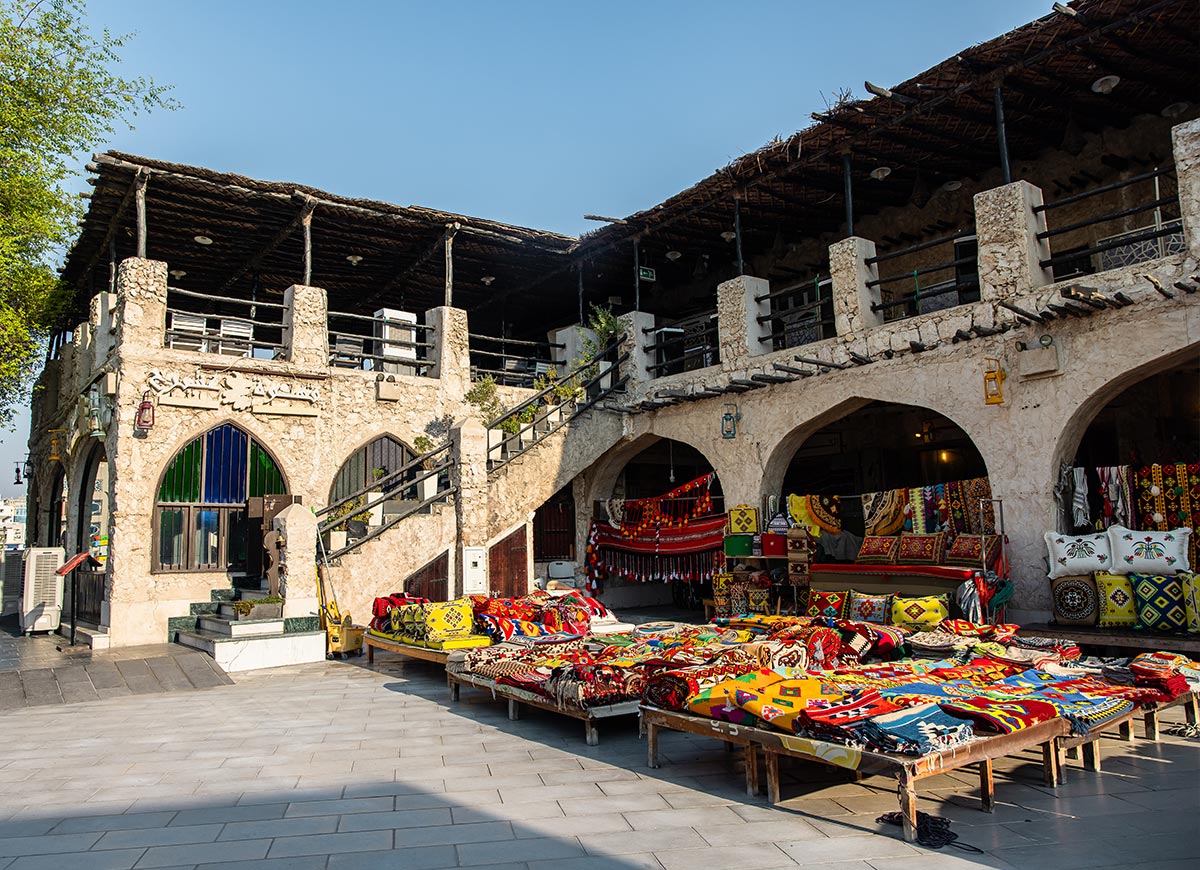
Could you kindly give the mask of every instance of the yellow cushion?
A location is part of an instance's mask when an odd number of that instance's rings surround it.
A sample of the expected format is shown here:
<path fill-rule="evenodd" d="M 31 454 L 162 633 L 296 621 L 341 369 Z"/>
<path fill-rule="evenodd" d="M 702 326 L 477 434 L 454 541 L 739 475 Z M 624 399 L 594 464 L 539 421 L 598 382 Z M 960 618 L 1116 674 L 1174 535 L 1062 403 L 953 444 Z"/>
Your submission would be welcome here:
<path fill-rule="evenodd" d="M 1131 628 L 1137 626 L 1137 614 L 1133 586 L 1129 576 L 1100 572 L 1096 572 L 1095 577 L 1100 604 L 1098 627 L 1126 627 Z"/>
<path fill-rule="evenodd" d="M 1186 615 L 1187 629 L 1188 633 L 1200 633 L 1200 574 L 1181 574 L 1180 578 L 1183 586 L 1183 595 Z"/>
<path fill-rule="evenodd" d="M 451 638 L 435 641 L 425 641 L 421 645 L 427 648 L 437 650 L 446 650 L 472 648 L 491 646 L 492 640 L 488 635 L 469 635 L 464 637 Z"/>
<path fill-rule="evenodd" d="M 448 602 L 436 602 L 425 605 L 426 611 L 425 619 L 426 631 L 426 638 L 431 641 L 442 641 L 447 639 L 470 636 L 473 625 L 473 612 L 470 601 L 465 598 Z"/>
<path fill-rule="evenodd" d="M 919 631 L 927 631 L 932 630 L 949 617 L 948 596 L 929 596 L 905 598 L 898 595 L 893 597 L 891 608 L 891 624 Z"/>

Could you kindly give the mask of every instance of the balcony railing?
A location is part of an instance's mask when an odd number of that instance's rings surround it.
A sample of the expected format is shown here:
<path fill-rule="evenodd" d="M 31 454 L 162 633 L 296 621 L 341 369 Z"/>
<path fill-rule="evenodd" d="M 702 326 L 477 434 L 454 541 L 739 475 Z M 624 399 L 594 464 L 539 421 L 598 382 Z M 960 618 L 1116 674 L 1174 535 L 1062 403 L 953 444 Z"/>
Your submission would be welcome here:
<path fill-rule="evenodd" d="M 239 357 L 277 358 L 283 355 L 283 304 L 242 299 L 198 293 L 177 288 L 168 288 L 167 315 L 165 346 L 170 348 Z"/>
<path fill-rule="evenodd" d="M 883 312 L 886 320 L 898 320 L 977 301 L 980 297 L 976 237 L 974 227 L 909 246 L 905 248 L 880 254 L 865 261 L 867 265 L 876 265 L 944 245 L 952 245 L 952 259 L 892 274 L 867 282 L 868 288 L 877 288 L 883 296 L 885 286 L 889 297 L 872 304 L 872 312 Z M 953 277 L 934 282 L 922 281 L 922 276 L 953 271 Z"/>
<path fill-rule="evenodd" d="M 1056 280 L 1128 266 L 1177 253 L 1184 253 L 1185 245 L 1180 218 L 1176 173 L 1174 165 L 1159 168 L 1051 201 L 1035 207 L 1035 211 L 1043 213 L 1084 201 L 1093 197 L 1141 185 L 1140 201 L 1116 210 L 1091 215 L 1078 221 L 1052 227 L 1047 220 L 1047 229 L 1037 234 L 1039 240 L 1051 240 L 1069 233 L 1082 233 L 1093 238 L 1083 245 L 1069 248 L 1040 261 L 1041 267 L 1053 269 Z M 1129 229 L 1129 218 L 1148 214 L 1149 222 Z M 1089 228 L 1107 225 L 1105 230 L 1083 233 Z M 1130 194 L 1122 194 L 1122 202 L 1128 202 Z"/>
<path fill-rule="evenodd" d="M 793 283 L 755 298 L 756 302 L 770 301 L 771 313 L 757 317 L 759 324 L 770 323 L 773 349 L 778 350 L 812 343 L 836 336 L 831 279 L 827 276 L 817 276 L 810 280 Z"/>
<path fill-rule="evenodd" d="M 715 365 L 720 363 L 718 325 L 716 309 L 710 309 L 701 313 L 642 330 L 644 335 L 651 337 L 651 341 L 642 348 L 654 359 L 647 367 L 651 376 L 656 378 Z"/>
<path fill-rule="evenodd" d="M 429 354 L 434 344 L 428 340 L 430 326 L 416 322 L 416 315 L 399 312 L 390 317 L 372 316 L 330 311 L 328 315 L 329 363 L 331 367 L 428 377 L 434 366 Z"/>
<path fill-rule="evenodd" d="M 472 380 L 479 380 L 490 375 L 499 385 L 525 387 L 532 387 L 536 378 L 546 374 L 555 366 L 554 351 L 565 348 L 563 344 L 538 341 L 531 341 L 469 333 L 470 360 Z"/>

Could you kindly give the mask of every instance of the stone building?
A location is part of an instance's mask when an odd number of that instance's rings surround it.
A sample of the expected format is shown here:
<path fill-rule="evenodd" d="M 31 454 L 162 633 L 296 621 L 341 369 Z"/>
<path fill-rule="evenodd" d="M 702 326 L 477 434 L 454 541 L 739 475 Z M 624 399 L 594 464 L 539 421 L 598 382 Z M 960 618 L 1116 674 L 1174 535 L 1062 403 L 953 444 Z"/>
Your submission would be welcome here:
<path fill-rule="evenodd" d="M 1012 32 L 974 47 L 890 89 L 867 84 L 873 98 L 840 103 L 805 130 L 750 154 L 667 201 L 577 239 L 423 208 L 394 206 L 115 153 L 96 155 L 89 215 L 63 269 L 77 300 L 38 383 L 31 430 L 30 539 L 79 551 L 96 532 L 91 494 L 102 480 L 108 556 L 102 570 L 80 575 L 80 616 L 115 645 L 154 642 L 193 630 L 213 601 L 280 571 L 286 632 L 299 636 L 315 627 L 314 547 L 319 537 L 340 602 L 362 621 L 374 596 L 405 586 L 438 598 L 474 590 L 521 591 L 550 559 L 581 564 L 589 523 L 604 500 L 661 493 L 669 479 L 714 471 L 726 504 L 755 504 L 791 492 L 861 492 L 986 474 L 1003 509 L 1018 620 L 1046 618 L 1050 607 L 1042 534 L 1062 523 L 1053 493 L 1063 464 L 1194 460 L 1198 447 L 1200 327 L 1200 65 L 1186 36 L 1200 25 L 1195 3 L 1081 0 Z M 583 326 L 594 303 L 617 311 L 626 339 L 614 348 Z M 577 393 L 527 405 L 554 372 L 564 382 L 599 350 Z M 611 585 L 605 595 L 616 607 L 662 599 L 663 587 Z"/>

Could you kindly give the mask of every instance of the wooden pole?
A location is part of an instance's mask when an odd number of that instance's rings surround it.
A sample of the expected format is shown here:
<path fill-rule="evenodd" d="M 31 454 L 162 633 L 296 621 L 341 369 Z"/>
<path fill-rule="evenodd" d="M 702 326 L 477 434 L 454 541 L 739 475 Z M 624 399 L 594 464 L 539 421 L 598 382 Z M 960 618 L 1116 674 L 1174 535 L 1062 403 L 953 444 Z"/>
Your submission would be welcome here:
<path fill-rule="evenodd" d="M 849 154 L 843 154 L 844 195 L 846 215 L 847 231 L 847 236 L 854 236 L 853 194 L 851 172 L 851 162 Z"/>
<path fill-rule="evenodd" d="M 742 233 L 740 211 L 740 198 L 735 196 L 734 201 L 735 205 L 734 222 L 736 252 L 737 272 L 739 276 L 744 274 L 744 265 L 742 243 Z"/>
<path fill-rule="evenodd" d="M 584 264 L 582 260 L 578 263 L 577 269 L 578 285 L 578 297 L 579 323 L 582 328 L 584 322 L 584 285 L 583 272 Z"/>
<path fill-rule="evenodd" d="M 454 237 L 461 225 L 456 222 L 449 226 L 444 238 L 445 278 L 444 306 L 452 308 L 453 286 L 453 243 Z"/>
<path fill-rule="evenodd" d="M 114 293 L 116 284 L 116 246 L 114 237 L 110 237 L 108 241 L 109 257 L 109 284 L 108 293 Z"/>
<path fill-rule="evenodd" d="M 304 216 L 302 223 L 303 230 L 304 250 L 303 277 L 302 284 L 305 286 L 311 286 L 312 257 L 312 244 L 311 231 L 312 215 L 311 212 Z"/>
<path fill-rule="evenodd" d="M 635 294 L 634 299 L 634 311 L 640 311 L 640 246 L 639 239 L 635 237 L 633 241 L 634 259 Z"/>
<path fill-rule="evenodd" d="M 999 153 L 1003 179 L 1005 184 L 1011 183 L 1012 179 L 1007 142 L 1003 98 L 1001 87 L 997 85 L 994 89 L 994 100 Z"/>
<path fill-rule="evenodd" d="M 137 257 L 145 259 L 146 255 L 147 232 L 145 191 L 148 177 L 145 173 L 139 172 L 136 179 L 135 197 L 137 225 Z"/>

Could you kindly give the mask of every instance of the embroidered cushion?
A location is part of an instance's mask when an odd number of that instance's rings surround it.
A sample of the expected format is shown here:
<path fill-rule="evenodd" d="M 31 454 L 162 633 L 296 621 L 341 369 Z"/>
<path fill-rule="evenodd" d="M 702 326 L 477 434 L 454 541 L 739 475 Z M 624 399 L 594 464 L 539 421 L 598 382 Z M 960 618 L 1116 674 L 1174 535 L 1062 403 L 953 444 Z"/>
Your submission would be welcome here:
<path fill-rule="evenodd" d="M 1137 615 L 1132 584 L 1128 576 L 1108 573 L 1098 572 L 1095 576 L 1100 605 L 1098 627 L 1134 627 L 1137 623 Z"/>
<path fill-rule="evenodd" d="M 1186 630 L 1190 633 L 1200 633 L 1200 576 L 1190 573 L 1179 575 L 1182 586 L 1186 619 Z"/>
<path fill-rule="evenodd" d="M 1125 574 L 1131 573 L 1164 575 L 1190 571 L 1188 556 L 1188 546 L 1192 532 L 1191 528 L 1179 528 L 1164 532 L 1148 531 L 1134 531 L 1115 524 L 1107 532 L 1112 547 L 1113 572 Z"/>
<path fill-rule="evenodd" d="M 472 632 L 474 616 L 470 601 L 465 598 L 452 601 L 431 603 L 423 606 L 425 610 L 426 639 L 436 641 L 469 636 Z"/>
<path fill-rule="evenodd" d="M 1174 632 L 1184 630 L 1187 624 L 1182 585 L 1177 575 L 1153 575 L 1129 574 L 1133 587 L 1138 626 L 1149 630 Z"/>
<path fill-rule="evenodd" d="M 1051 581 L 1054 614 L 1055 622 L 1060 625 L 1096 626 L 1099 615 L 1099 600 L 1095 581 L 1091 575 L 1082 575 L 1056 578 Z"/>
<path fill-rule="evenodd" d="M 900 538 L 893 536 L 865 536 L 856 561 L 860 563 L 895 564 L 900 545 Z"/>
<path fill-rule="evenodd" d="M 948 595 L 907 598 L 897 595 L 892 598 L 891 609 L 891 624 L 917 631 L 932 630 L 949 617 Z"/>
<path fill-rule="evenodd" d="M 956 537 L 946 553 L 944 564 L 971 567 L 992 566 L 1000 556 L 1000 535 L 979 535 L 961 534 Z"/>
<path fill-rule="evenodd" d="M 399 616 L 401 623 L 401 630 L 403 634 L 411 638 L 421 640 L 426 637 L 426 609 L 431 605 L 427 604 L 409 604 L 399 608 Z"/>
<path fill-rule="evenodd" d="M 1054 532 L 1046 532 L 1044 536 L 1047 547 L 1051 579 L 1067 576 L 1087 574 L 1099 571 L 1113 571 L 1112 551 L 1108 536 L 1104 533 L 1084 535 L 1071 535 Z"/>
<path fill-rule="evenodd" d="M 871 595 L 851 591 L 849 607 L 846 613 L 847 619 L 878 624 L 886 624 L 891 597 L 890 595 Z"/>
<path fill-rule="evenodd" d="M 946 550 L 946 536 L 941 532 L 933 534 L 905 534 L 900 536 L 897 560 L 898 564 L 937 565 L 942 564 Z"/>
<path fill-rule="evenodd" d="M 848 592 L 844 591 L 828 592 L 816 590 L 810 590 L 807 613 L 808 617 L 825 617 L 837 619 L 841 618 L 849 597 Z"/>

